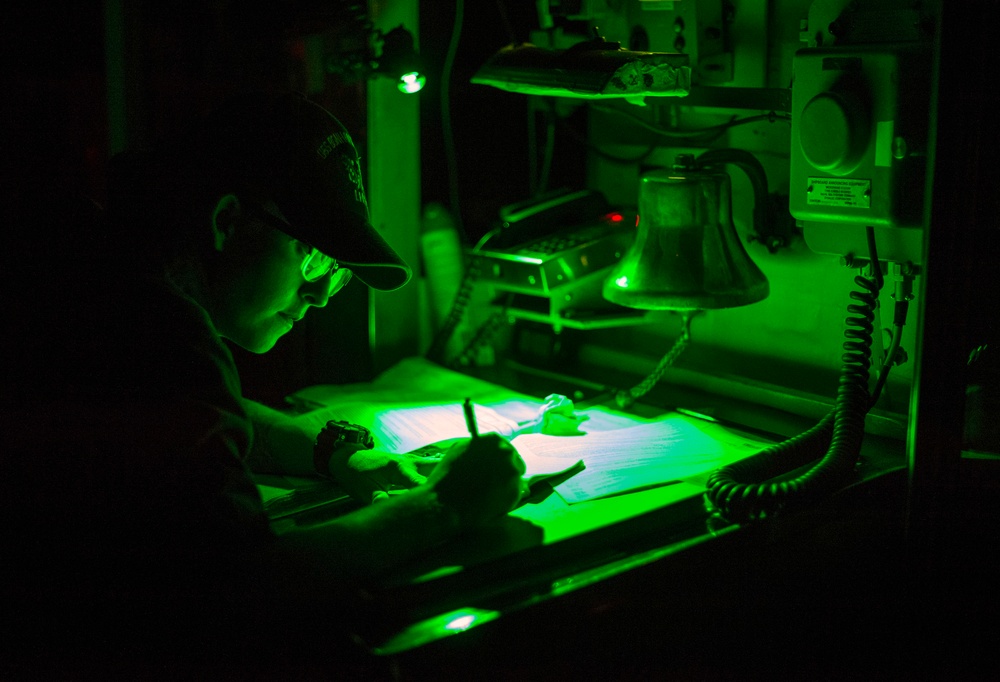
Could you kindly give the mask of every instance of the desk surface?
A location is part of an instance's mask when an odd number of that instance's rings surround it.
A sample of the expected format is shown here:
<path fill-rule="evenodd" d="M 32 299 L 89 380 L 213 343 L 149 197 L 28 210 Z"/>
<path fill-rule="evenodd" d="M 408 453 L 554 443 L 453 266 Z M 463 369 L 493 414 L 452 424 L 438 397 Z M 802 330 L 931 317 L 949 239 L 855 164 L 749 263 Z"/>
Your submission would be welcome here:
<path fill-rule="evenodd" d="M 361 633 L 366 644 L 377 654 L 398 653 L 465 630 L 548 599 L 552 599 L 658 559 L 684 547 L 711 538 L 716 531 L 708 528 L 701 488 L 684 483 L 567 506 L 556 493 L 539 503 L 524 505 L 501 522 L 452 543 L 391 575 L 372 593 L 376 600 L 391 607 L 398 620 L 383 632 Z"/>
<path fill-rule="evenodd" d="M 703 499 L 704 488 L 699 484 L 680 482 L 660 487 L 569 505 L 557 493 L 524 505 L 494 525 L 453 541 L 370 586 L 370 602 L 385 615 L 372 630 L 355 633 L 372 654 L 390 655 L 413 650 L 589 586 L 740 531 L 710 517 Z M 873 476 L 895 467 L 881 463 L 872 470 Z"/>

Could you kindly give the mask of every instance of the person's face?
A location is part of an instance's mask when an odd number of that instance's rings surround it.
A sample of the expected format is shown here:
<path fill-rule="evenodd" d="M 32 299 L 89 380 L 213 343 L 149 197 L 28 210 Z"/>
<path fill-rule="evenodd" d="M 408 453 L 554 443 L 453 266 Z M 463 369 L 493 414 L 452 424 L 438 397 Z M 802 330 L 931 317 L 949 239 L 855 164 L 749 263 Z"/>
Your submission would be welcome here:
<path fill-rule="evenodd" d="M 256 212 L 237 205 L 227 214 L 216 213 L 216 226 L 225 229 L 225 233 L 216 232 L 217 257 L 207 274 L 207 308 L 214 324 L 221 336 L 252 352 L 265 353 L 302 318 L 311 306 L 324 307 L 331 295 L 334 276 L 329 271 L 314 281 L 307 280 L 301 266 L 311 251 L 311 247 L 265 224 Z"/>

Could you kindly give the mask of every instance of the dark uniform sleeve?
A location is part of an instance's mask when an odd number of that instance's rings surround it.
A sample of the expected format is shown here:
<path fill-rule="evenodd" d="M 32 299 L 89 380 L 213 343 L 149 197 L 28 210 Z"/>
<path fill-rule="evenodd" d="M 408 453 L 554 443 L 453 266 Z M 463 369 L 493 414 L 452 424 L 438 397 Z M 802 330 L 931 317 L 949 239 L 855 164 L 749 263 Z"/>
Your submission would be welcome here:
<path fill-rule="evenodd" d="M 3 458 L 3 477 L 9 493 L 4 499 L 5 527 L 6 566 L 15 580 L 5 580 L 3 598 L 14 607 L 10 638 L 49 651 L 53 645 L 107 648 L 122 651 L 167 647 L 187 653 L 231 646 L 259 626 L 273 589 L 266 556 L 273 538 L 258 493 L 243 462 L 253 440 L 251 423 L 240 405 L 238 376 L 231 355 L 200 307 L 166 283 L 134 282 L 116 303 L 118 315 L 109 315 L 98 300 L 91 326 L 77 329 L 78 340 L 68 339 L 66 356 L 29 360 L 48 363 L 44 375 L 63 377 L 59 384 L 26 392 L 24 401 L 5 401 L 4 426 L 12 446 Z"/>

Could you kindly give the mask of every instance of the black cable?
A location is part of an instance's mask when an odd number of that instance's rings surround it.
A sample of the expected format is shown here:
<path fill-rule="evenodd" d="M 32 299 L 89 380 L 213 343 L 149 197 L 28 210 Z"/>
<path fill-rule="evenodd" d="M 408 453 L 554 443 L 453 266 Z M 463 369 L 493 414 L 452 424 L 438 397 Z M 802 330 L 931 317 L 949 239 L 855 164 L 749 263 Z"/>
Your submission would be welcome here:
<path fill-rule="evenodd" d="M 591 152 L 605 160 L 614 163 L 626 165 L 637 164 L 644 161 L 656 151 L 658 145 L 652 144 L 643 152 L 633 157 L 620 157 L 606 152 L 594 144 L 586 143 Z"/>
<path fill-rule="evenodd" d="M 886 382 L 891 369 L 895 364 L 900 347 L 900 343 L 902 334 L 902 324 L 894 324 L 893 329 L 892 337 L 876 382 L 871 392 L 871 399 L 870 403 L 871 407 L 875 406 L 879 399 Z M 907 301 L 897 302 L 897 310 L 899 307 L 899 302 L 906 306 Z M 905 320 L 905 312 L 902 314 Z"/>
<path fill-rule="evenodd" d="M 442 73 L 440 102 L 451 211 L 461 234 L 468 238 L 461 215 L 457 160 L 451 117 L 450 98 L 450 79 L 464 19 L 464 0 L 456 0 L 454 21 Z M 448 314 L 433 339 L 426 355 L 428 359 L 441 364 L 447 364 L 446 352 L 447 345 L 464 315 L 480 271 L 481 263 L 476 254 L 497 231 L 488 232 L 474 247 Z M 517 41 L 502 2 L 498 0 L 498 10 L 513 43 Z"/>
<path fill-rule="evenodd" d="M 555 142 L 555 132 L 557 117 L 554 110 L 550 110 L 545 115 L 545 142 L 542 153 L 542 160 L 540 168 L 537 175 L 537 187 L 534 188 L 534 196 L 539 197 L 547 191 L 549 182 L 554 154 Z"/>
<path fill-rule="evenodd" d="M 697 129 L 683 130 L 670 130 L 649 122 L 641 117 L 616 107 L 593 104 L 591 106 L 600 111 L 615 113 L 631 119 L 647 130 L 661 136 L 672 138 L 690 138 L 713 134 L 721 134 L 733 127 L 763 120 L 773 122 L 780 120 L 791 121 L 790 115 L 778 113 L 773 111 L 767 113 L 740 118 L 734 118 L 724 123 Z"/>
<path fill-rule="evenodd" d="M 458 325 L 462 319 L 469 302 L 474 284 L 478 279 L 481 267 L 477 254 L 490 240 L 501 232 L 502 228 L 498 227 L 486 233 L 472 249 L 469 262 L 466 268 L 448 314 L 434 338 L 426 355 L 427 358 L 439 364 L 448 364 L 445 356 L 446 346 Z"/>
<path fill-rule="evenodd" d="M 428 359 L 439 364 L 448 364 L 445 355 L 448 343 L 458 325 L 461 321 L 469 302 L 475 283 L 478 279 L 481 266 L 480 257 L 473 253 L 467 266 L 449 312 L 434 338 L 426 355 Z"/>
<path fill-rule="evenodd" d="M 789 507 L 817 501 L 833 493 L 854 472 L 864 435 L 864 422 L 871 400 L 868 387 L 874 317 L 881 281 L 873 229 L 868 227 L 870 259 L 873 264 L 872 277 L 857 276 L 854 281 L 859 288 L 849 294 L 855 302 L 848 306 L 841 374 L 834 408 L 816 425 L 802 434 L 766 448 L 753 456 L 713 472 L 707 483 L 706 499 L 718 515 L 731 522 L 749 522 L 767 517 Z M 825 451 L 822 458 L 806 472 L 788 480 L 779 480 L 782 476 L 814 460 Z"/>
<path fill-rule="evenodd" d="M 467 238 L 461 212 L 456 151 L 451 117 L 450 96 L 450 80 L 464 19 L 464 0 L 456 0 L 454 20 L 443 67 L 440 88 L 440 103 L 443 138 L 448 179 L 449 201 L 451 213 L 460 234 Z M 471 294 L 473 285 L 478 276 L 478 259 L 473 258 L 467 266 L 448 315 L 432 341 L 426 357 L 436 362 L 443 362 L 446 346 L 461 319 Z"/>
<path fill-rule="evenodd" d="M 706 145 L 715 141 L 732 127 L 762 120 L 774 121 L 780 119 L 790 119 L 787 115 L 772 112 L 738 119 L 734 118 L 725 123 L 704 128 L 681 131 L 671 131 L 654 125 L 639 117 L 616 108 L 591 104 L 593 108 L 602 111 L 616 112 L 634 120 L 644 127 L 653 132 L 666 137 L 683 139 L 688 142 Z M 634 157 L 618 157 L 603 150 L 578 132 L 563 119 L 557 117 L 557 123 L 575 140 L 584 145 L 595 154 L 608 161 L 625 164 L 638 163 L 649 157 L 658 147 L 657 143 L 653 143 L 642 153 Z M 761 211 L 765 210 L 764 202 L 761 202 Z"/>
<path fill-rule="evenodd" d="M 508 17 L 505 5 L 502 0 L 497 0 L 496 4 L 500 15 L 501 21 L 512 45 L 516 45 L 522 42 L 518 38 L 516 33 Z"/>
<path fill-rule="evenodd" d="M 658 143 L 655 142 L 650 144 L 645 151 L 634 157 L 622 157 L 611 154 L 605 151 L 595 144 L 591 142 L 564 119 L 556 117 L 556 124 L 574 140 L 588 148 L 591 152 L 608 161 L 621 164 L 631 164 L 640 163 L 650 156 L 658 147 Z"/>
<path fill-rule="evenodd" d="M 440 103 L 443 138 L 448 177 L 450 207 L 452 215 L 458 226 L 460 234 L 465 234 L 464 225 L 462 220 L 459 196 L 457 159 L 451 115 L 450 98 L 450 85 L 451 75 L 461 33 L 464 16 L 464 0 L 456 0 L 455 15 L 451 34 L 443 68 L 440 86 Z"/>
<path fill-rule="evenodd" d="M 874 235 L 874 230 L 870 225 L 866 229 L 866 237 L 870 259 L 872 274 L 880 291 L 884 284 L 884 277 L 880 263 L 877 258 L 877 247 Z"/>
<path fill-rule="evenodd" d="M 445 364 L 449 367 L 454 368 L 473 364 L 477 351 L 492 340 L 496 333 L 507 321 L 507 315 L 509 307 L 513 300 L 513 293 L 508 293 L 500 310 L 495 312 L 481 324 L 462 350 Z"/>
<path fill-rule="evenodd" d="M 528 184 L 529 190 L 533 196 L 538 185 L 537 150 L 537 112 L 532 105 L 529 98 L 528 106 L 527 125 L 528 159 Z"/>

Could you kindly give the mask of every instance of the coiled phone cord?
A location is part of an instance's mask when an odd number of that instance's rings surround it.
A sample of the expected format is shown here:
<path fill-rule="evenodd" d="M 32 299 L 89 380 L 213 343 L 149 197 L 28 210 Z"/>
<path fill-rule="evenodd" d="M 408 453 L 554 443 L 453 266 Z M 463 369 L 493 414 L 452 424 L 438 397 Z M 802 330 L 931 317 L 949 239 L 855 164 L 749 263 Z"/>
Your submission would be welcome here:
<path fill-rule="evenodd" d="M 471 250 L 468 256 L 468 263 L 448 314 L 434 338 L 426 354 L 427 358 L 439 364 L 450 365 L 453 361 L 445 357 L 447 346 L 458 325 L 462 320 L 472 295 L 473 288 L 479 277 L 483 265 L 478 253 L 493 237 L 500 233 L 500 228 L 495 228 L 484 235 Z M 506 318 L 506 307 L 502 317 Z"/>
<path fill-rule="evenodd" d="M 450 368 L 464 367 L 474 364 L 480 349 L 490 343 L 500 328 L 508 323 L 508 311 L 513 295 L 508 293 L 500 309 L 492 314 L 478 328 L 460 352 L 447 362 L 446 366 Z"/>
<path fill-rule="evenodd" d="M 813 427 L 801 434 L 766 448 L 749 458 L 716 470 L 708 479 L 706 498 L 715 513 L 730 522 L 749 522 L 770 516 L 790 506 L 817 501 L 833 493 L 855 469 L 864 435 L 864 420 L 872 402 L 868 389 L 874 314 L 883 280 L 876 251 L 873 229 L 867 230 L 873 277 L 856 276 L 854 282 L 859 288 L 849 294 L 856 303 L 848 305 L 842 366 L 834 408 Z M 820 461 L 804 473 L 788 480 L 778 481 L 771 480 L 807 464 L 822 454 Z"/>
<path fill-rule="evenodd" d="M 439 364 L 446 364 L 445 354 L 448 343 L 462 319 L 472 294 L 473 287 L 478 278 L 481 266 L 480 259 L 477 255 L 472 254 L 448 314 L 434 338 L 426 354 L 427 358 Z"/>

